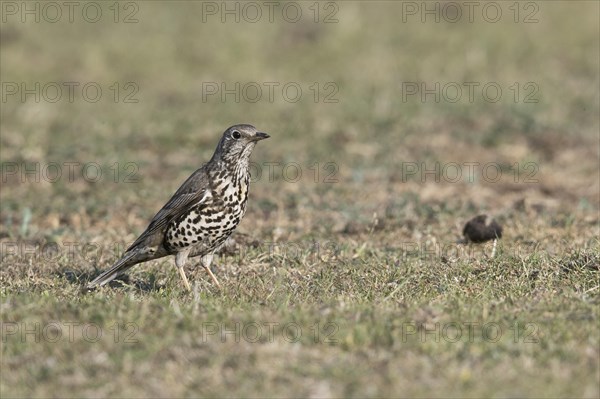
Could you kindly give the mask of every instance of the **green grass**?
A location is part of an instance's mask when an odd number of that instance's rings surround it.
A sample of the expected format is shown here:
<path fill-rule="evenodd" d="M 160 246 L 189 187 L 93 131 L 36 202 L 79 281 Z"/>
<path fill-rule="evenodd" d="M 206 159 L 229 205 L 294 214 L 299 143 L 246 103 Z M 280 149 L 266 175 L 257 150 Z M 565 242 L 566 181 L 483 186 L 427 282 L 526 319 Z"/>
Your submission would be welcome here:
<path fill-rule="evenodd" d="M 25 23 L 10 15 L 0 26 L 0 76 L 3 83 L 96 82 L 104 89 L 100 102 L 85 102 L 77 92 L 74 102 L 22 101 L 14 95 L 1 103 L 0 301 L 2 344 L 0 388 L 1 397 L 182 397 L 186 396 L 239 397 L 597 397 L 600 393 L 599 275 L 600 247 L 598 158 L 599 6 L 593 2 L 538 2 L 537 24 L 513 23 L 511 2 L 501 3 L 505 18 L 493 25 L 476 16 L 474 23 L 421 23 L 418 17 L 401 22 L 401 2 L 339 2 L 338 24 L 312 23 L 309 2 L 299 3 L 306 15 L 300 22 L 221 23 L 217 17 L 202 23 L 202 2 L 139 2 L 138 23 L 87 22 Z M 119 282 L 90 293 L 82 287 L 117 259 L 184 179 L 211 156 L 221 131 L 233 123 L 252 123 L 273 137 L 257 146 L 252 158 L 263 174 L 255 174 L 247 214 L 234 237 L 236 245 L 216 258 L 214 270 L 223 287 L 215 287 L 201 267 L 186 268 L 194 291 L 186 294 L 170 258 L 138 266 Z M 298 103 L 285 102 L 279 91 L 273 102 L 221 101 L 217 95 L 204 102 L 201 89 L 204 83 L 298 82 L 304 95 Z M 402 83 L 496 83 L 504 89 L 501 101 L 421 101 L 418 96 L 403 100 Z M 454 245 L 466 221 L 479 213 L 493 214 L 505 229 L 495 257 L 490 259 L 491 245 L 469 246 Z M 455 180 L 421 172 L 457 163 L 464 175 Z M 82 165 L 100 165 L 103 175 L 95 183 L 84 177 Z M 485 164 L 498 165 L 503 174 L 496 182 L 481 175 Z M 52 183 L 43 175 L 51 162 L 62 166 L 62 176 Z M 137 84 L 136 103 L 123 103 L 126 82 Z M 537 103 L 524 103 L 526 82 L 535 82 Z M 303 176 L 294 182 L 283 168 L 293 162 L 301 168 Z M 335 83 L 337 103 L 324 103 L 327 81 Z M 114 103 L 110 85 L 120 82 L 120 101 Z M 310 86 L 317 81 L 321 97 L 315 103 Z M 512 84 L 520 83 L 519 101 L 514 102 Z M 25 166 L 40 170 L 24 177 L 19 174 Z M 478 163 L 473 176 L 466 176 L 468 163 Z M 66 162 L 78 162 L 70 180 Z M 268 162 L 276 163 L 270 177 Z"/>

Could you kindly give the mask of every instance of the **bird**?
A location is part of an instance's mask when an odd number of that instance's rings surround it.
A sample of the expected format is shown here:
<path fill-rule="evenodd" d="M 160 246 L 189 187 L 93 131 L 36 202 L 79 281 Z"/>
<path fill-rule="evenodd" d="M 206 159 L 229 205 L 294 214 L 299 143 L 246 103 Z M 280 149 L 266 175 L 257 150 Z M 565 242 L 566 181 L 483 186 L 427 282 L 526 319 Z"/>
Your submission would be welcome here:
<path fill-rule="evenodd" d="M 245 214 L 249 190 L 250 174 L 250 156 L 257 142 L 271 137 L 266 133 L 257 131 L 254 126 L 247 124 L 237 124 L 225 130 L 210 161 L 195 171 L 181 186 L 152 219 L 146 229 L 133 243 L 113 266 L 101 274 L 88 284 L 88 289 L 105 285 L 132 267 L 137 264 L 171 255 L 175 257 L 175 263 L 186 290 L 192 291 L 183 267 L 189 257 L 202 256 L 201 264 L 206 269 L 214 283 L 220 288 L 220 285 L 210 268 L 215 251 L 224 243 L 237 227 Z"/>
<path fill-rule="evenodd" d="M 464 239 L 458 242 L 463 243 L 473 242 L 471 243 L 482 243 L 490 240 L 494 240 L 493 248 L 491 258 L 495 256 L 497 240 L 502 237 L 503 227 L 488 215 L 482 214 L 473 218 L 466 223 L 463 229 L 463 233 Z"/>

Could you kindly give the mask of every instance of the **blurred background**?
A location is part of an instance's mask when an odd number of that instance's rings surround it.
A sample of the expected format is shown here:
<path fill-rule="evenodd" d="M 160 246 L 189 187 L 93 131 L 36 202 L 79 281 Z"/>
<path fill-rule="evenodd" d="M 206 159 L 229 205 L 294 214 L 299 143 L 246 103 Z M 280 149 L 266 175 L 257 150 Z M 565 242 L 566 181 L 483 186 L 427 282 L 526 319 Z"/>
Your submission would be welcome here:
<path fill-rule="evenodd" d="M 598 31 L 598 4 L 584 2 L 573 6 L 564 2 L 466 5 L 461 3 L 369 2 L 307 3 L 182 2 L 168 6 L 162 2 L 78 3 L 73 7 L 3 2 L 2 47 L 2 162 L 17 162 L 3 168 L 2 221 L 19 218 L 24 207 L 30 207 L 36 217 L 76 210 L 102 214 L 130 204 L 131 187 L 121 187 L 126 175 L 136 174 L 135 194 L 156 204 L 139 208 L 147 216 L 190 173 L 210 157 L 221 132 L 234 123 L 252 123 L 274 137 L 257 148 L 257 173 L 269 171 L 265 162 L 279 162 L 283 167 L 273 166 L 274 182 L 257 175 L 257 195 L 277 206 L 273 193 L 303 190 L 352 191 L 351 198 L 368 195 L 379 196 L 363 206 L 368 219 L 378 205 L 408 192 L 444 203 L 471 200 L 480 208 L 493 207 L 524 197 L 558 209 L 561 204 L 593 209 L 598 207 Z M 286 183 L 283 169 L 290 161 L 300 164 L 304 178 L 315 180 L 316 163 L 321 184 L 303 185 Z M 349 212 L 356 202 L 329 199 L 327 207 Z M 21 174 L 28 168 L 39 167 L 38 177 L 49 177 L 33 184 Z M 340 184 L 322 184 L 328 173 L 333 173 Z M 452 195 L 473 187 L 479 188 L 462 199 Z M 458 178 L 454 170 L 442 169 L 452 162 L 460 166 Z M 71 167 L 77 177 L 73 183 L 64 178 Z M 482 167 L 493 163 L 486 179 Z M 104 175 L 95 181 L 98 164 Z M 285 170 L 294 181 L 294 168 Z M 480 163 L 470 171 L 467 163 Z"/>

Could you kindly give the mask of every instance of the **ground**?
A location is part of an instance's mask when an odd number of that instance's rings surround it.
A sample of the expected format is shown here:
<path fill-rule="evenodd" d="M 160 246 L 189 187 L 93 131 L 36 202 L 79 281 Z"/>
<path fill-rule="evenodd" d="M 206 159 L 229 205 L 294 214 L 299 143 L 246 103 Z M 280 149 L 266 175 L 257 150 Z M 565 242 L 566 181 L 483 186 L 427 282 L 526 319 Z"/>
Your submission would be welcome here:
<path fill-rule="evenodd" d="M 272 16 L 264 3 L 184 2 L 169 5 L 160 2 L 80 3 L 70 16 L 67 6 L 29 2 L 31 14 L 23 13 L 21 2 L 3 2 L 0 29 L 1 125 L 0 258 L 2 345 L 0 388 L 1 397 L 181 397 L 185 396 L 242 397 L 598 397 L 600 393 L 599 279 L 600 249 L 599 108 L 599 4 L 595 2 L 506 2 L 465 4 L 425 2 L 275 2 Z M 120 256 L 189 174 L 209 160 L 223 130 L 234 123 L 251 123 L 272 136 L 255 147 L 248 212 L 229 244 L 215 259 L 213 270 L 223 286 L 219 290 L 196 261 L 186 269 L 194 290 L 187 294 L 169 257 L 138 266 L 116 283 L 88 293 L 84 286 Z M 494 258 L 491 244 L 457 245 L 465 222 L 481 213 L 492 215 L 505 229 Z"/>

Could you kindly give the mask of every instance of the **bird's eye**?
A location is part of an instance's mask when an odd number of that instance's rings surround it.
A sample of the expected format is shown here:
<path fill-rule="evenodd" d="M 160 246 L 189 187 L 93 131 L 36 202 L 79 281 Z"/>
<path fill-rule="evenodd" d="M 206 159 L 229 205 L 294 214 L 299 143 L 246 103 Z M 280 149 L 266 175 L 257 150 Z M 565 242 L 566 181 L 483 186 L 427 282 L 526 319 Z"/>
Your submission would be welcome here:
<path fill-rule="evenodd" d="M 237 140 L 241 138 L 241 136 L 240 132 L 236 131 L 233 131 L 232 133 L 232 137 Z"/>

